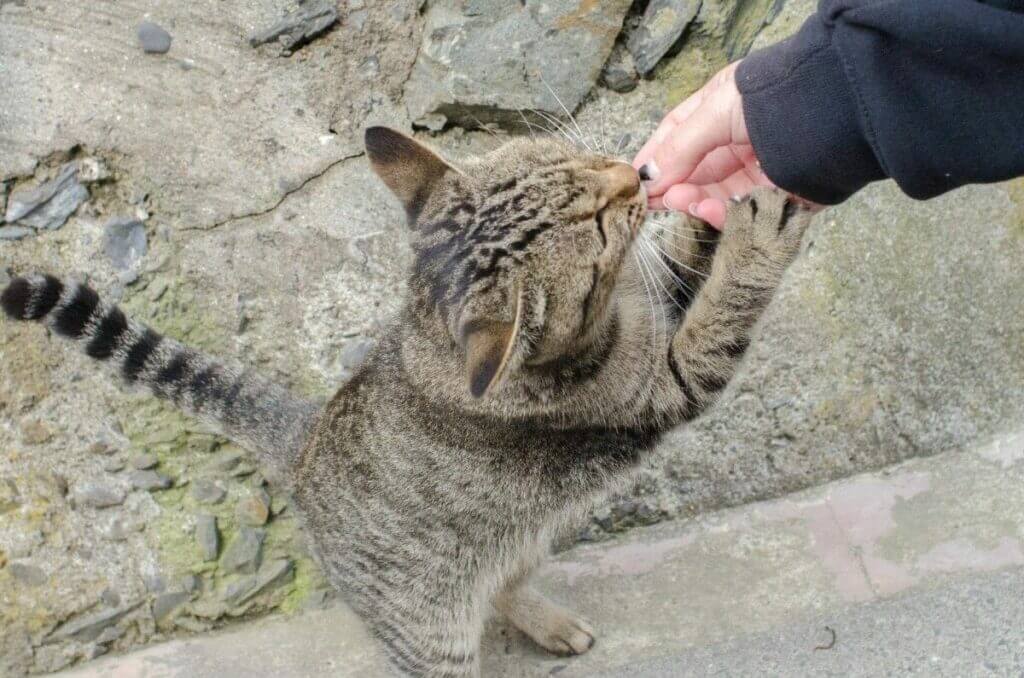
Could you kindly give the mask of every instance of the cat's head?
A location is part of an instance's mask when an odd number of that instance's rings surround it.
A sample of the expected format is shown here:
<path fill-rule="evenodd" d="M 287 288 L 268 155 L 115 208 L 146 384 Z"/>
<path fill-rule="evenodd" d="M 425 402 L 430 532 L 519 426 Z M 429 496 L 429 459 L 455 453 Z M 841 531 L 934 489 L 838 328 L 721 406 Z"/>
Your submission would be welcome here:
<path fill-rule="evenodd" d="M 410 137 L 386 128 L 376 127 L 366 130 L 366 150 L 374 170 L 404 205 L 412 233 L 415 265 L 409 285 L 419 312 L 430 315 L 443 325 L 464 356 L 469 391 L 477 398 L 498 387 L 505 377 L 527 364 L 538 365 L 580 353 L 593 343 L 607 323 L 610 300 L 622 265 L 644 218 L 646 199 L 636 171 L 626 163 L 591 154 L 554 139 L 514 139 L 488 154 L 452 164 Z"/>

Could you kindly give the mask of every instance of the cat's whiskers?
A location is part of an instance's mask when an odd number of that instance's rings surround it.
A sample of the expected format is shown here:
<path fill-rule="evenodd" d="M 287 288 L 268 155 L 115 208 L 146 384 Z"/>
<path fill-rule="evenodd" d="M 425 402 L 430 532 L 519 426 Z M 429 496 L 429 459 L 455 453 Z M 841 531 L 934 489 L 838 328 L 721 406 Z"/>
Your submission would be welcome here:
<path fill-rule="evenodd" d="M 583 137 L 583 132 L 576 119 L 547 82 L 542 73 L 537 72 L 541 81 L 562 109 L 568 119 L 575 127 L 580 141 L 592 152 L 594 152 L 590 145 L 586 143 Z"/>
<path fill-rule="evenodd" d="M 673 241 L 668 237 L 667 237 L 663 231 L 659 229 L 647 231 L 654 237 L 656 237 L 660 240 L 665 243 L 664 247 L 669 247 L 673 245 Z M 714 257 L 707 255 L 703 255 L 694 253 L 690 253 L 690 257 L 698 258 L 704 260 L 710 260 Z M 676 237 L 683 237 L 678 235 L 672 234 Z"/>
<path fill-rule="evenodd" d="M 688 271 L 701 278 L 707 278 L 708 274 L 699 271 L 679 261 L 673 257 L 663 248 L 652 242 L 656 250 L 662 254 L 668 261 Z"/>
<path fill-rule="evenodd" d="M 652 299 L 659 296 L 658 290 L 656 286 L 658 282 L 658 276 L 649 261 L 646 252 L 641 248 L 634 250 L 639 254 L 640 260 L 651 279 L 651 285 Z M 663 302 L 660 298 L 658 302 L 654 304 L 655 309 L 661 309 L 661 322 L 659 325 L 656 310 L 652 312 L 655 329 L 655 339 L 657 340 L 659 330 L 665 333 L 665 338 L 667 342 L 668 325 L 667 316 Z M 661 344 L 656 340 L 654 350 L 657 355 L 658 352 L 657 347 Z"/>
<path fill-rule="evenodd" d="M 695 291 L 671 269 L 662 258 L 664 254 L 653 241 L 646 239 L 641 239 L 642 246 L 643 244 L 653 256 L 657 262 L 676 284 L 688 293 L 694 295 Z M 686 309 L 681 305 L 678 302 L 672 294 L 666 290 L 673 304 L 677 306 L 681 312 L 685 313 Z"/>
<path fill-rule="evenodd" d="M 657 319 L 654 306 L 654 302 L 647 281 L 647 277 L 639 255 L 638 249 L 634 248 L 632 253 L 637 265 L 637 269 L 640 274 L 646 296 L 650 306 L 651 312 L 651 347 L 652 365 L 657 353 L 657 344 L 656 340 L 657 324 Z"/>

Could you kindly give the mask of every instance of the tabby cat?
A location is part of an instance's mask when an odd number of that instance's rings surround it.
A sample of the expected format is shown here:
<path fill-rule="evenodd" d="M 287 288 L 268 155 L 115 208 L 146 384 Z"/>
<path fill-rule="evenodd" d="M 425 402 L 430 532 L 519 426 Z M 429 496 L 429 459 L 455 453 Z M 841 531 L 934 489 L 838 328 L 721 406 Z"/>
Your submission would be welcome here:
<path fill-rule="evenodd" d="M 405 207 L 415 259 L 403 308 L 355 376 L 323 407 L 304 401 L 273 384 L 160 335 L 99 300 L 91 288 L 46 275 L 13 279 L 2 295 L 2 307 L 11 318 L 44 321 L 54 332 L 81 342 L 87 355 L 116 365 L 124 379 L 213 422 L 287 477 L 323 570 L 378 638 L 396 673 L 411 676 L 478 676 L 481 630 L 493 607 L 545 649 L 564 655 L 584 653 L 594 644 L 594 632 L 583 619 L 532 589 L 529 578 L 555 538 L 579 522 L 595 500 L 627 485 L 639 463 L 666 431 L 698 416 L 713 403 L 732 376 L 749 343 L 752 330 L 798 250 L 809 217 L 781 194 L 763 190 L 732 204 L 724 233 L 685 224 L 664 233 L 668 256 L 645 268 L 632 252 L 645 222 L 646 196 L 635 170 L 625 163 L 587 153 L 553 139 L 512 139 L 494 152 L 453 165 L 408 136 L 377 126 L 366 131 L 366 150 L 373 169 Z"/>

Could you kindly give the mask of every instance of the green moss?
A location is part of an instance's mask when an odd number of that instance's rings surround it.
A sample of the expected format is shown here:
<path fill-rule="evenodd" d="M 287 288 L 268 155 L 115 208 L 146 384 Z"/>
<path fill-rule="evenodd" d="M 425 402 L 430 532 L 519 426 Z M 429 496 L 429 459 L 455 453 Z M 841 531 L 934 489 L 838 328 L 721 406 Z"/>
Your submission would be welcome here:
<path fill-rule="evenodd" d="M 730 62 L 720 41 L 708 35 L 696 32 L 687 39 L 683 48 L 676 56 L 661 65 L 655 73 L 655 79 L 664 85 L 666 109 L 679 103 L 706 83 L 709 78 Z"/>

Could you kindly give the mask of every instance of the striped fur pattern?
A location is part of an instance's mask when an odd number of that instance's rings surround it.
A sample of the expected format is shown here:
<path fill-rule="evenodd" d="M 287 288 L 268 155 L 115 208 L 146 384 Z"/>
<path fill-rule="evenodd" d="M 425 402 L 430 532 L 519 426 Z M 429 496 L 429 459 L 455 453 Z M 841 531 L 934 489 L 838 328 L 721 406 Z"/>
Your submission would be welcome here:
<path fill-rule="evenodd" d="M 79 342 L 86 354 L 92 358 L 112 364 L 127 384 L 147 387 L 152 393 L 213 424 L 229 437 L 260 453 L 263 461 L 278 469 L 286 468 L 290 457 L 295 457 L 317 417 L 316 405 L 296 398 L 279 386 L 207 356 L 128 318 L 117 306 L 104 303 L 93 289 L 83 284 L 62 281 L 49 274 L 12 279 L 0 298 L 4 310 L 10 318 L 41 321 L 59 335 Z"/>
<path fill-rule="evenodd" d="M 15 281 L 4 295 L 4 307 L 12 317 L 43 320 L 58 332 L 81 341 L 90 355 L 118 363 L 127 380 L 148 383 L 157 394 L 227 423 L 229 432 L 260 447 L 275 442 L 321 567 L 378 637 L 396 675 L 465 678 L 480 676 L 479 649 L 484 621 L 496 611 L 551 653 L 570 655 L 588 651 L 596 633 L 583 618 L 539 594 L 529 580 L 554 541 L 579 522 L 594 501 L 629 484 L 639 463 L 666 431 L 700 415 L 713 404 L 741 361 L 756 322 L 797 252 L 808 217 L 779 194 L 763 191 L 732 207 L 724 234 L 684 223 L 665 234 L 668 255 L 653 272 L 632 255 L 645 217 L 646 196 L 632 167 L 551 140 L 512 140 L 494 152 L 453 165 L 413 139 L 384 128 L 370 128 L 365 143 L 372 167 L 405 208 L 415 260 L 403 309 L 351 381 L 341 387 L 320 414 L 274 387 L 242 377 L 119 316 L 83 288 L 40 277 Z M 299 455 L 288 454 L 306 437 Z"/>

